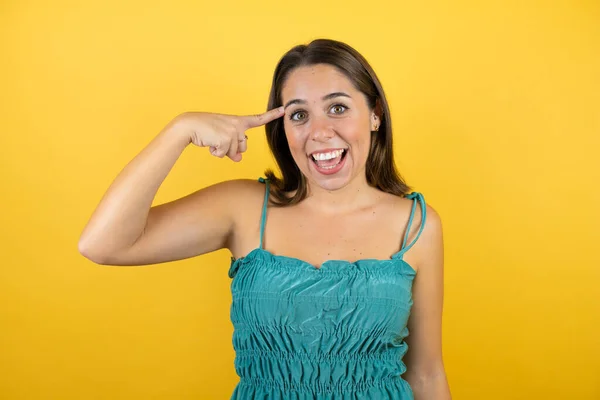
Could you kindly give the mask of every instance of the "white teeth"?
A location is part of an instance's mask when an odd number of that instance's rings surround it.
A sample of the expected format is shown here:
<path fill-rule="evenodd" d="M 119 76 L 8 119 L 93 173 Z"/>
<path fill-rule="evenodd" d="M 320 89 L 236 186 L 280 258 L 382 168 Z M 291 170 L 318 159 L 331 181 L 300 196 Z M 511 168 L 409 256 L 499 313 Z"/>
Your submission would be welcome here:
<path fill-rule="evenodd" d="M 317 160 L 315 161 L 320 161 L 333 159 L 339 157 L 344 151 L 343 149 L 339 149 L 331 152 L 323 153 L 316 153 L 312 154 L 313 159 Z"/>
<path fill-rule="evenodd" d="M 330 166 L 325 166 L 319 168 L 323 169 L 333 169 L 335 167 L 339 164 L 339 162 L 334 165 Z"/>

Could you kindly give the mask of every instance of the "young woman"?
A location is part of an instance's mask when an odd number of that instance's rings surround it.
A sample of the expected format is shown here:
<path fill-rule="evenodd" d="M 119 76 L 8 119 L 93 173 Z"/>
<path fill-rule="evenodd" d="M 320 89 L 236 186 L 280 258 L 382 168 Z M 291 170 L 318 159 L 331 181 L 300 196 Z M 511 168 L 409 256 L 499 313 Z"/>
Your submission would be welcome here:
<path fill-rule="evenodd" d="M 394 167 L 391 119 L 384 91 L 374 71 L 358 52 L 342 42 L 321 39 L 293 48 L 284 55 L 275 69 L 267 112 L 249 117 L 188 111 L 176 117 L 115 179 L 90 219 L 79 241 L 80 252 L 95 263 L 111 265 L 145 265 L 187 258 L 226 248 L 233 254 L 229 272 L 232 282 L 235 367 L 240 379 L 232 399 L 451 399 L 442 358 L 441 329 L 443 294 L 443 243 L 440 217 L 419 192 L 411 192 Z M 210 154 L 240 162 L 250 140 L 244 131 L 265 124 L 269 145 L 281 171 L 281 178 L 270 171 L 257 180 L 232 180 L 216 184 L 166 204 L 150 207 L 158 189 L 184 149 L 191 144 L 209 148 Z"/>

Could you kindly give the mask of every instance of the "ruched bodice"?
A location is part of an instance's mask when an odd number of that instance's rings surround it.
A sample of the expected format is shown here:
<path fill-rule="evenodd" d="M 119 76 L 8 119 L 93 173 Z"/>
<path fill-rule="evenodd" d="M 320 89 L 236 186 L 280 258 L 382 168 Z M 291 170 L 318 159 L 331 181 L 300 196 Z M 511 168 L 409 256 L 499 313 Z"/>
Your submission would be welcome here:
<path fill-rule="evenodd" d="M 262 248 L 267 198 L 264 205 L 261 226 L 261 245 L 246 256 L 232 261 L 229 272 L 232 293 L 231 320 L 234 327 L 233 346 L 236 352 L 235 367 L 240 379 L 231 399 L 413 399 L 411 388 L 401 375 L 407 370 L 402 360 L 408 349 L 404 340 L 408 333 L 407 324 L 412 304 L 412 285 L 416 272 L 402 257 L 422 232 L 425 219 L 424 199 L 420 193 L 414 192 L 407 196 L 414 200 L 409 226 L 412 222 L 417 202 L 421 204 L 422 210 L 421 228 L 412 243 L 406 246 L 408 228 L 401 250 L 387 260 L 365 259 L 356 261 L 328 260 L 319 269 L 302 260 L 273 254 Z"/>

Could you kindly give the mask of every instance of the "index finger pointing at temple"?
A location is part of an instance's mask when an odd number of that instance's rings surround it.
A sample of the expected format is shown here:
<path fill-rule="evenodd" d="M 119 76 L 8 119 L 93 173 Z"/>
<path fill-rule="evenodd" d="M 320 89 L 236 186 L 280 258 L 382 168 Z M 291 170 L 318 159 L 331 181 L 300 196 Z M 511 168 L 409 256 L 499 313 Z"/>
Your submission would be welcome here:
<path fill-rule="evenodd" d="M 254 115 L 248 116 L 243 117 L 244 121 L 249 129 L 250 128 L 258 127 L 266 124 L 284 115 L 284 106 L 282 106 L 277 108 L 273 109 L 261 114 Z"/>

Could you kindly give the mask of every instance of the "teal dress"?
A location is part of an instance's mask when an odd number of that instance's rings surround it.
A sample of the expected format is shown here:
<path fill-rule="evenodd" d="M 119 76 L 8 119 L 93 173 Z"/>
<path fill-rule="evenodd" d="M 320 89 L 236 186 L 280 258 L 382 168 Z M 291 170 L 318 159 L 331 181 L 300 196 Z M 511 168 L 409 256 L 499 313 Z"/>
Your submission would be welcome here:
<path fill-rule="evenodd" d="M 415 398 L 409 385 L 401 376 L 407 369 L 402 359 L 408 349 L 404 339 L 408 334 L 407 323 L 412 304 L 412 285 L 416 272 L 403 258 L 404 253 L 414 245 L 424 228 L 426 215 L 423 195 L 415 191 L 405 197 L 414 200 L 401 250 L 385 260 L 363 259 L 353 262 L 338 260 L 327 260 L 319 269 L 300 259 L 273 254 L 262 248 L 269 192 L 269 181 L 259 178 L 266 186 L 260 231 L 260 246 L 244 257 L 232 260 L 229 272 L 232 293 L 231 320 L 234 328 L 233 344 L 236 354 L 234 365 L 240 379 L 230 399 L 291 399 L 295 400 L 354 399 L 384 399 L 407 400 Z M 421 208 L 422 217 L 418 234 L 410 244 L 406 243 L 418 202 Z"/>

